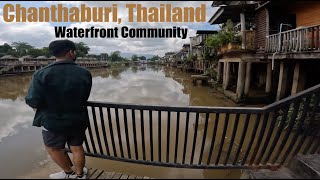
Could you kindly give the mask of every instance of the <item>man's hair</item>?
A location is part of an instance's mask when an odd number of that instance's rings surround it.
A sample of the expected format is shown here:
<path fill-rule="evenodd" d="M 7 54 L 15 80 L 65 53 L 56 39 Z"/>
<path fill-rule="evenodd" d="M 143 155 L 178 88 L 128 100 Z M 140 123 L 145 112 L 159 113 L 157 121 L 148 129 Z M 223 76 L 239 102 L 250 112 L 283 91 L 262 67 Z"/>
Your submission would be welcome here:
<path fill-rule="evenodd" d="M 76 46 L 74 42 L 71 41 L 66 39 L 67 40 L 58 40 L 54 41 L 49 44 L 49 49 L 50 53 L 54 55 L 54 56 L 60 58 L 58 57 L 63 57 L 71 50 L 75 51 L 76 50 Z"/>

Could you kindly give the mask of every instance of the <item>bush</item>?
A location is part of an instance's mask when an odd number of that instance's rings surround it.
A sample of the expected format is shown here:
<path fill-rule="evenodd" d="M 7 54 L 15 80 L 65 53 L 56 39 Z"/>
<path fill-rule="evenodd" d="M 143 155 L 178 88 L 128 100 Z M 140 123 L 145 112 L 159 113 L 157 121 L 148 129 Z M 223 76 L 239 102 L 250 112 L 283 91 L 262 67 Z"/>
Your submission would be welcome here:
<path fill-rule="evenodd" d="M 315 102 L 316 96 L 317 95 L 313 95 L 311 98 L 310 103 L 306 105 L 309 106 L 308 110 L 306 113 L 305 119 L 302 121 L 304 121 L 302 124 L 300 123 L 302 119 L 301 118 L 304 112 L 303 112 L 305 104 L 306 99 L 304 98 L 302 102 L 299 105 L 298 112 L 296 117 L 294 120 L 294 125 L 293 129 L 294 131 L 298 129 L 300 124 L 303 126 L 301 128 L 303 132 L 309 128 L 311 128 L 312 133 L 314 131 L 316 127 L 313 126 L 313 124 L 311 124 L 312 113 L 311 112 L 314 106 L 316 106 Z M 293 105 L 291 105 L 288 111 L 288 114 L 285 120 L 284 121 L 284 129 L 287 129 L 293 117 L 293 113 L 294 109 Z M 285 113 L 282 109 L 279 111 L 279 115 L 277 119 L 278 126 L 280 126 L 282 118 L 283 117 Z M 314 120 L 318 120 L 320 119 L 319 114 L 316 114 L 314 118 Z M 318 124 L 320 123 L 316 123 L 314 124 Z"/>
<path fill-rule="evenodd" d="M 228 20 L 226 24 L 223 29 L 216 34 L 212 35 L 207 39 L 205 43 L 209 48 L 218 49 L 228 44 L 229 43 L 237 44 L 241 44 L 241 36 L 237 35 L 237 33 L 233 31 L 233 24 L 231 20 Z"/>
<path fill-rule="evenodd" d="M 197 59 L 197 55 L 188 55 L 187 60 L 188 61 L 196 61 Z"/>

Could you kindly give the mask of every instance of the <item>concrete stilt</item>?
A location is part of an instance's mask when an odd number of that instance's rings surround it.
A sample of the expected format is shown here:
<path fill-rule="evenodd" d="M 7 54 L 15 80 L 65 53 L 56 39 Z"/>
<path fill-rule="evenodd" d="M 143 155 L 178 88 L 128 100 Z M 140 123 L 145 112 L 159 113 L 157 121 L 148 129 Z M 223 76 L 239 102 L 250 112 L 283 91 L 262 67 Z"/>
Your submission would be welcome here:
<path fill-rule="evenodd" d="M 267 65 L 267 74 L 266 79 L 267 77 L 266 82 L 266 87 L 265 91 L 266 93 L 270 93 L 271 92 L 272 84 L 272 65 L 270 61 Z"/>
<path fill-rule="evenodd" d="M 229 84 L 230 76 L 230 62 L 225 62 L 225 72 L 224 76 L 225 78 L 223 83 L 223 87 L 225 91 L 226 90 Z"/>
<path fill-rule="evenodd" d="M 223 63 L 223 75 L 222 76 L 223 80 L 222 85 L 223 83 L 223 89 L 225 87 L 226 77 L 226 68 L 227 70 L 226 66 L 228 66 L 226 64 L 228 63 L 224 62 Z"/>
<path fill-rule="evenodd" d="M 245 96 L 248 96 L 249 94 L 251 79 L 251 69 L 252 63 L 250 62 L 248 62 L 246 66 L 246 73 L 245 84 L 245 88 L 244 92 Z"/>
<path fill-rule="evenodd" d="M 245 39 L 246 41 L 245 32 L 246 28 L 245 27 L 245 17 L 244 13 L 240 13 L 240 19 L 241 27 L 241 31 L 242 41 L 241 48 L 244 49 L 246 48 L 246 43 Z"/>
<path fill-rule="evenodd" d="M 291 95 L 293 95 L 303 90 L 304 89 L 305 81 L 303 76 L 304 76 L 303 70 L 302 72 L 301 70 L 300 63 L 297 62 L 295 65 L 294 73 L 293 78 L 293 82 L 292 86 Z"/>
<path fill-rule="evenodd" d="M 220 82 L 221 80 L 221 64 L 222 63 L 218 62 L 217 71 L 217 82 Z"/>
<path fill-rule="evenodd" d="M 242 61 L 239 62 L 238 74 L 237 85 L 236 94 L 238 99 L 241 99 L 243 96 L 245 83 L 246 67 L 246 63 Z"/>
<path fill-rule="evenodd" d="M 280 65 L 280 70 L 278 86 L 277 95 L 276 99 L 277 101 L 281 100 L 284 96 L 285 94 L 287 81 L 288 69 L 284 63 L 285 62 L 281 62 Z"/>

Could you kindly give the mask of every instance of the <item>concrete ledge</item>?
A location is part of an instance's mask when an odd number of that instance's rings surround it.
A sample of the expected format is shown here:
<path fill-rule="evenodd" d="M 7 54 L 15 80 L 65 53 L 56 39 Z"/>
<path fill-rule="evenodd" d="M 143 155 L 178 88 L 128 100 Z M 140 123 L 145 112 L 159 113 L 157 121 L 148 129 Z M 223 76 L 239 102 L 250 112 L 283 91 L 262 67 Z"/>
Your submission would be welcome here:
<path fill-rule="evenodd" d="M 298 155 L 292 159 L 288 167 L 301 176 L 305 177 L 303 178 L 316 179 L 320 179 L 320 154 L 316 154 L 312 155 Z"/>
<path fill-rule="evenodd" d="M 241 102 L 237 99 L 237 98 L 236 94 L 234 92 L 227 90 L 223 90 L 223 88 L 219 87 L 214 87 L 216 90 L 223 94 L 228 98 L 232 100 L 237 103 Z"/>
<path fill-rule="evenodd" d="M 257 171 L 251 170 L 246 170 L 242 173 L 245 174 L 241 177 L 243 178 L 256 179 L 297 179 L 301 178 L 301 177 L 295 174 L 294 173 L 294 172 L 287 168 L 282 168 L 277 171 L 273 171 L 266 169 L 261 169 Z"/>
<path fill-rule="evenodd" d="M 289 59 L 287 60 L 296 59 L 317 59 L 319 60 L 320 51 L 316 51 L 312 52 L 293 52 L 283 53 L 279 53 L 275 55 L 275 59 L 282 60 L 284 60 Z M 267 53 L 263 54 L 256 54 L 256 58 L 263 59 L 272 59 L 273 53 Z"/>

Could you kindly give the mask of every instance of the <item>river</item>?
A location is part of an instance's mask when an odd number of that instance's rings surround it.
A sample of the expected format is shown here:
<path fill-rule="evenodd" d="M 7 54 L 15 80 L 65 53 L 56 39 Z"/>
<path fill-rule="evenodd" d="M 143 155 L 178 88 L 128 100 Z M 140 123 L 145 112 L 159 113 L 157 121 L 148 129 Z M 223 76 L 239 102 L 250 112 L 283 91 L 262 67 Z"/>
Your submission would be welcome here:
<path fill-rule="evenodd" d="M 93 80 L 92 92 L 88 100 L 96 101 L 130 103 L 139 104 L 181 106 L 225 106 L 229 107 L 237 105 L 213 89 L 199 85 L 193 87 L 189 73 L 184 73 L 177 69 L 158 66 L 131 66 L 112 68 L 92 70 Z M 48 156 L 44 148 L 40 128 L 32 127 L 31 125 L 34 114 L 31 108 L 26 105 L 24 101 L 32 75 L 26 75 L 7 77 L 0 77 L 0 174 L 0 178 L 47 178 L 49 173 L 57 171 L 58 169 Z M 141 176 L 147 176 L 155 178 L 239 178 L 241 174 L 240 170 L 210 170 L 180 169 L 159 167 L 139 165 L 92 158 L 87 158 L 87 166 L 103 169 L 114 172 L 119 172 Z"/>

